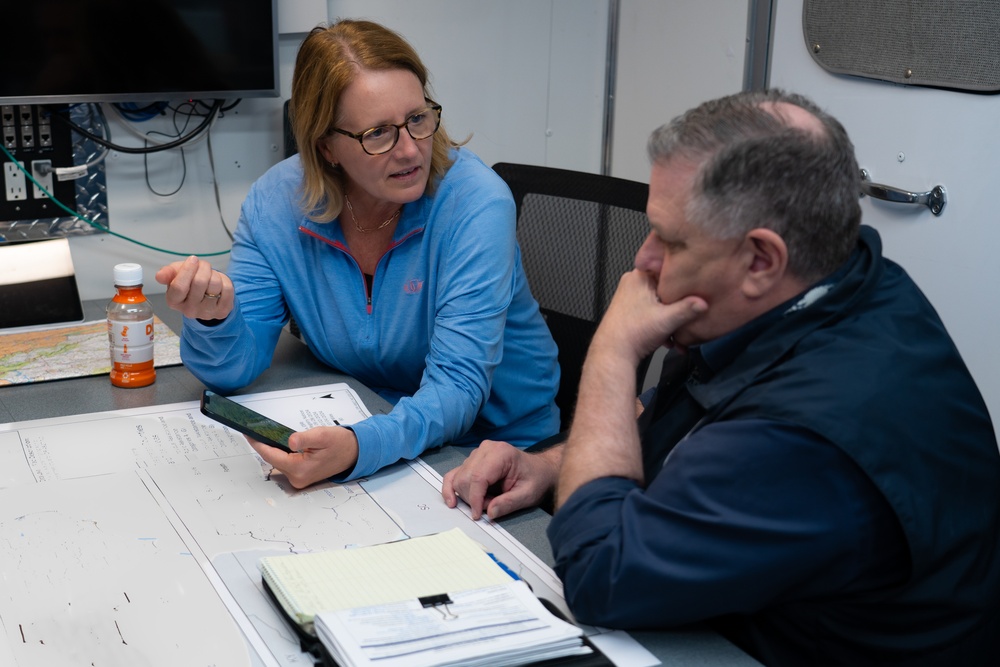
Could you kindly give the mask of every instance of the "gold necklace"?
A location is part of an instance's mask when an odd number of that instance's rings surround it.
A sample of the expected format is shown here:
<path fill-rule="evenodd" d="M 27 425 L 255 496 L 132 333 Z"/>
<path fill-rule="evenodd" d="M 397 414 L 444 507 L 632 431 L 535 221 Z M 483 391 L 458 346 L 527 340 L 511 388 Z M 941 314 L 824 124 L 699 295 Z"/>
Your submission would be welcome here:
<path fill-rule="evenodd" d="M 376 231 L 384 228 L 392 222 L 400 213 L 401 209 L 397 209 L 394 213 L 375 228 L 367 229 L 363 228 L 358 222 L 355 216 L 352 205 L 349 198 L 346 193 L 344 195 L 345 201 L 355 227 L 360 233 L 367 233 L 371 231 Z"/>

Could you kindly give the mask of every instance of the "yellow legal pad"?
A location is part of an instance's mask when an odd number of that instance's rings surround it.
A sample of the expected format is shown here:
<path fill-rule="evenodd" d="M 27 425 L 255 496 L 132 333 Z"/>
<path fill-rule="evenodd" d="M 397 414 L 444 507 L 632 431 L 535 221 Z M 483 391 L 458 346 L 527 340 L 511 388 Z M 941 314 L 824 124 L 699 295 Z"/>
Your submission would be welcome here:
<path fill-rule="evenodd" d="M 457 527 L 438 534 L 371 546 L 342 550 L 261 558 L 262 577 L 288 615 L 310 634 L 314 634 L 313 621 L 317 613 L 393 603 L 415 598 L 483 588 L 511 582 L 511 577 L 491 559 L 481 546 Z"/>

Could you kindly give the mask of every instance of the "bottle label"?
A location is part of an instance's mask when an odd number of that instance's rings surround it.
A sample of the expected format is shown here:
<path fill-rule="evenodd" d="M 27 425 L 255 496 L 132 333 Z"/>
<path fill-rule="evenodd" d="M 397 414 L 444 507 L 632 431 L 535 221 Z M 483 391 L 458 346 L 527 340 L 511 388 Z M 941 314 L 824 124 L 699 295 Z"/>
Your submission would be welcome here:
<path fill-rule="evenodd" d="M 153 357 L 154 329 L 153 324 L 154 320 L 151 318 L 146 320 L 136 321 L 108 321 L 109 339 L 111 343 L 111 360 L 114 363 L 135 364 L 152 361 Z"/>

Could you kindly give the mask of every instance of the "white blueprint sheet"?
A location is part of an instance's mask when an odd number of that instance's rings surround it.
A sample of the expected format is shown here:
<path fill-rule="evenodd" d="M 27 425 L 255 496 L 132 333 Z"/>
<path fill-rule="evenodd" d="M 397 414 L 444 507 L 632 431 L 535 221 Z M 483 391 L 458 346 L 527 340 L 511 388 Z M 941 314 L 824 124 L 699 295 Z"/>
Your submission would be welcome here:
<path fill-rule="evenodd" d="M 270 470 L 237 433 L 201 415 L 195 402 L 0 425 L 0 665 L 177 665 L 215 667 L 257 665 L 312 666 L 312 660 L 300 652 L 296 636 L 263 593 L 257 564 L 261 556 L 346 548 L 437 532 L 458 526 L 522 576 L 538 594 L 565 610 L 561 585 L 551 570 L 503 529 L 485 519 L 474 523 L 464 510 L 447 509 L 440 497 L 440 476 L 419 460 L 396 464 L 367 479 L 344 484 L 322 483 L 298 492 Z M 258 411 L 298 430 L 318 425 L 351 424 L 370 414 L 346 383 L 234 397 Z M 625 634 L 586 630 L 618 665 L 656 665 L 656 660 Z"/>

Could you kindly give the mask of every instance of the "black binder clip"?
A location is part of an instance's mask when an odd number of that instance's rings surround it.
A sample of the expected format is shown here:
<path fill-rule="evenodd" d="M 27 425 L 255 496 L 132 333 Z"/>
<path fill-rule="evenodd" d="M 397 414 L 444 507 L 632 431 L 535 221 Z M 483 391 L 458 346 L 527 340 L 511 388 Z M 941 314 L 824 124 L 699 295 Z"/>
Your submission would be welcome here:
<path fill-rule="evenodd" d="M 443 620 L 447 621 L 459 618 L 456 614 L 452 613 L 448 606 L 453 603 L 448 594 L 438 594 L 429 596 L 419 597 L 418 600 L 421 604 L 423 608 L 434 608 L 442 614 Z"/>

